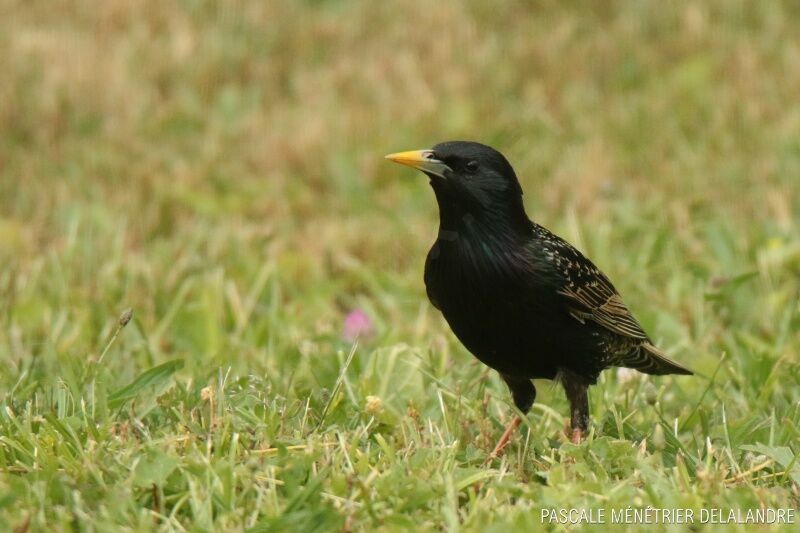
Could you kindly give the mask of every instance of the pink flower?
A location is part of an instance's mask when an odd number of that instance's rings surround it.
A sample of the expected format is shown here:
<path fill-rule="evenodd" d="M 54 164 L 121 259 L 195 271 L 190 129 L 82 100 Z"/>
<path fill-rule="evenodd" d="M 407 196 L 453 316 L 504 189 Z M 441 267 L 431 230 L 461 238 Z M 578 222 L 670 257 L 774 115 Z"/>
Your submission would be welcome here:
<path fill-rule="evenodd" d="M 343 339 L 350 342 L 354 341 L 358 337 L 370 336 L 373 332 L 373 325 L 371 320 L 367 314 L 361 309 L 357 309 L 349 312 L 344 321 L 342 336 Z"/>

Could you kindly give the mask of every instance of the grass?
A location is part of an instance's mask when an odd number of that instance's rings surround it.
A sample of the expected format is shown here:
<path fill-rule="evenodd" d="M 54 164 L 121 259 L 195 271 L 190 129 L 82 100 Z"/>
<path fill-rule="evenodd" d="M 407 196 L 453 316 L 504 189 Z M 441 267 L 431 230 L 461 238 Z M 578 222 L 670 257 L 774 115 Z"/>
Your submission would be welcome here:
<path fill-rule="evenodd" d="M 789 2 L 658 2 L 559 3 L 403 2 L 20 2 L 0 1 L 0 402 L 0 529 L 41 530 L 397 530 L 405 528 L 503 531 L 541 528 L 541 508 L 666 508 L 797 508 L 800 501 L 800 304 L 800 44 L 796 36 L 800 12 Z M 424 178 L 383 162 L 382 154 L 468 137 L 495 145 L 509 156 L 523 180 L 529 214 L 586 251 L 612 278 L 657 344 L 699 376 L 654 378 L 608 371 L 590 393 L 594 432 L 585 444 L 571 445 L 562 436 L 568 408 L 562 392 L 542 381 L 536 404 L 504 458 L 482 465 L 513 411 L 503 383 L 466 353 L 425 298 L 421 265 L 435 234 L 436 206 Z M 353 342 L 342 339 L 343 319 L 354 309 L 369 315 L 374 331 Z M 697 529 L 745 530 L 745 525 L 697 524 Z M 122 328 L 119 316 L 128 308 L 134 317 Z"/>

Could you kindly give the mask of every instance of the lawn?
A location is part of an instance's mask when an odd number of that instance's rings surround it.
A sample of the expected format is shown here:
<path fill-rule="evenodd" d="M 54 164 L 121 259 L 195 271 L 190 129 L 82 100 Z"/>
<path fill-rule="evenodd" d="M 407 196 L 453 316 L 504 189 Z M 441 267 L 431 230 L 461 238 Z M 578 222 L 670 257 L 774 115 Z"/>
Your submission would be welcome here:
<path fill-rule="evenodd" d="M 609 522 L 618 509 L 693 509 L 696 530 L 744 531 L 747 524 L 722 524 L 731 510 L 798 508 L 800 501 L 800 9 L 790 2 L 580 2 L 332 1 L 30 2 L 0 0 L 0 530 L 195 530 L 430 530 L 499 531 L 566 530 L 574 526 L 543 521 L 543 510 L 604 510 L 606 526 L 577 525 L 590 530 L 635 528 Z M 461 138 L 490 143 L 508 156 L 522 180 L 529 215 L 585 251 L 610 277 L 658 345 L 697 376 L 654 377 L 610 369 L 590 392 L 593 432 L 585 443 L 574 446 L 563 437 L 569 408 L 560 388 L 539 381 L 537 402 L 503 457 L 483 463 L 514 411 L 505 384 L 464 350 L 426 297 L 421 270 L 438 225 L 436 202 L 424 176 L 383 160 L 384 154 Z M 701 524 L 700 512 L 719 509 L 723 519 Z M 346 317 L 368 323 L 355 340 Z"/>

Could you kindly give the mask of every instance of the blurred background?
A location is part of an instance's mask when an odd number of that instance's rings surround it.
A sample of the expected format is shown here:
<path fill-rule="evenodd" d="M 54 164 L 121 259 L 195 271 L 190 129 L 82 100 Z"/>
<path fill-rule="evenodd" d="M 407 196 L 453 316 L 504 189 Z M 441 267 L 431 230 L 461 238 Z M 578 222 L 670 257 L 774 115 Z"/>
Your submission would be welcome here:
<path fill-rule="evenodd" d="M 423 259 L 436 234 L 437 208 L 425 176 L 383 161 L 384 154 L 454 139 L 479 140 L 505 153 L 520 175 L 530 217 L 578 245 L 610 276 L 644 326 L 667 352 L 707 377 L 722 368 L 726 394 L 731 420 L 770 405 L 788 410 L 798 398 L 800 249 L 800 6 L 792 2 L 588 2 L 370 1 L 93 2 L 0 0 L 0 387 L 8 405 L 21 406 L 78 383 L 81 366 L 97 359 L 124 308 L 133 308 L 135 320 L 104 360 L 114 385 L 126 384 L 144 369 L 174 357 L 185 361 L 184 378 L 195 393 L 224 369 L 261 376 L 275 394 L 324 406 L 316 391 L 333 387 L 349 345 L 348 315 L 363 323 L 362 347 L 375 358 L 374 382 L 398 417 L 410 402 L 437 410 L 432 380 L 414 369 L 407 375 L 416 388 L 407 393 L 381 382 L 381 363 L 399 353 L 428 360 L 441 382 L 457 386 L 482 375 L 426 300 L 422 278 Z M 707 382 L 687 382 L 673 394 L 673 416 L 688 415 Z M 565 412 L 559 390 L 541 397 Z M 500 396 L 506 393 L 492 374 L 486 386 Z M 695 421 L 698 433 L 714 425 Z"/>
<path fill-rule="evenodd" d="M 797 274 L 800 173 L 800 39 L 795 31 L 800 13 L 792 3 L 715 2 L 662 5 L 648 2 L 510 3 L 501 8 L 485 2 L 141 2 L 5 2 L 0 21 L 0 239 L 2 315 L 17 325 L 25 341 L 17 361 L 47 337 L 67 350 L 90 346 L 107 317 L 130 305 L 149 330 L 175 305 L 174 319 L 185 325 L 208 304 L 222 314 L 207 316 L 196 338 L 181 338 L 188 328 L 164 328 L 163 341 L 183 342 L 183 349 L 217 354 L 224 348 L 227 312 L 207 299 L 229 299 L 229 282 L 243 299 L 265 265 L 282 279 L 280 315 L 302 317 L 300 329 L 280 334 L 306 336 L 308 323 L 336 322 L 338 312 L 364 297 L 387 331 L 409 327 L 401 317 L 424 301 L 420 270 L 436 230 L 436 206 L 424 177 L 384 162 L 383 154 L 452 139 L 473 139 L 495 146 L 510 158 L 522 180 L 530 216 L 581 246 L 614 278 L 637 311 L 655 313 L 671 279 L 691 273 L 674 295 L 673 320 L 682 321 L 680 306 L 698 297 L 714 276 L 733 276 L 758 269 L 758 255 L 789 254 Z M 56 339 L 42 317 L 65 324 Z"/>

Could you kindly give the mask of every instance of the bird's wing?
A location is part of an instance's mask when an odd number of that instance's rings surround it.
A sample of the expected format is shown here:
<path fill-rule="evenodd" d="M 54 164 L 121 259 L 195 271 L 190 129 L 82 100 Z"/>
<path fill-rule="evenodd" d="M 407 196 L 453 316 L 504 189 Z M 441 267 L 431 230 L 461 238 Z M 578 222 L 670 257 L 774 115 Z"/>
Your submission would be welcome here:
<path fill-rule="evenodd" d="M 594 280 L 582 286 L 568 286 L 558 293 L 568 298 L 572 305 L 568 304 L 570 314 L 579 321 L 591 320 L 618 334 L 635 339 L 648 340 L 647 336 L 638 322 L 632 315 L 617 292 L 613 292 L 613 286 L 609 291 L 609 286 Z"/>
<path fill-rule="evenodd" d="M 549 262 L 555 270 L 555 275 L 558 276 L 561 287 L 558 293 L 565 298 L 566 307 L 571 316 L 584 324 L 587 320 L 597 323 L 612 332 L 632 339 L 649 340 L 638 321 L 634 318 L 611 282 L 598 268 L 579 251 L 571 245 L 537 224 L 541 244 Z"/>

